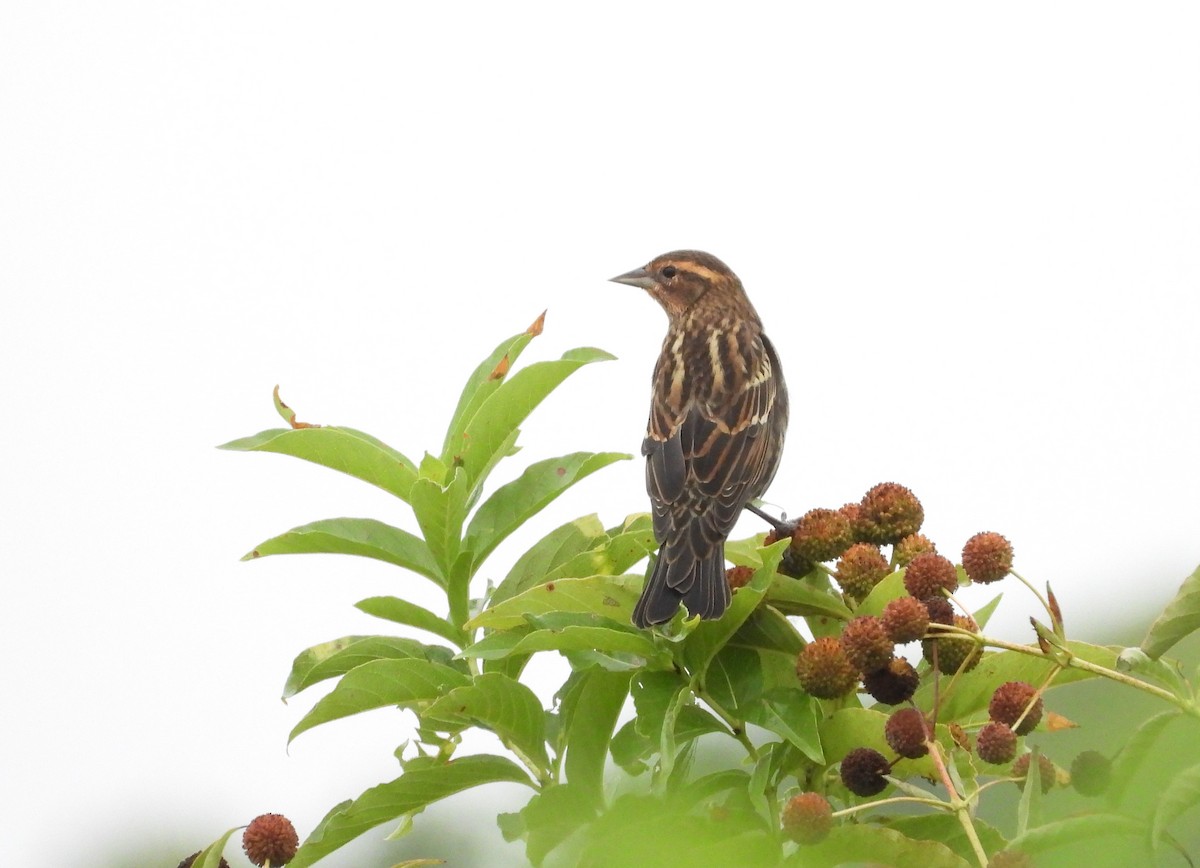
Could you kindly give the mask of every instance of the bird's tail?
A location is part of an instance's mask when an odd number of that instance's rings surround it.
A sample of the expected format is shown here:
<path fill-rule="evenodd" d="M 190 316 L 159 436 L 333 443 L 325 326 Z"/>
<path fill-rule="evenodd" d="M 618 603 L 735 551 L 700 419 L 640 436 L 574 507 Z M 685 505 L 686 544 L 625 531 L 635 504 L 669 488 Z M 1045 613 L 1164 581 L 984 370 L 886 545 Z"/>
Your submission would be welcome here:
<path fill-rule="evenodd" d="M 682 600 L 691 616 L 699 615 L 703 619 L 715 619 L 722 615 L 730 604 L 731 595 L 726 578 L 723 544 L 718 542 L 704 557 L 697 558 L 686 544 L 671 552 L 664 546 L 633 613 L 633 623 L 641 628 L 668 621 L 673 617 Z"/>

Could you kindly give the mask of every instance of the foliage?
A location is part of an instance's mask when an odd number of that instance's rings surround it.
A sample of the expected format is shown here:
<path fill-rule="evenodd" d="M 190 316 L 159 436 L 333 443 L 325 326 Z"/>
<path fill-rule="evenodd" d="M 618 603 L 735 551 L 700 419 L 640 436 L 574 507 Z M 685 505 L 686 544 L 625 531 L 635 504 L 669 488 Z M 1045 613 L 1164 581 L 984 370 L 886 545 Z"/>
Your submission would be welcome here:
<path fill-rule="evenodd" d="M 298 654 L 284 689 L 287 697 L 332 678 L 335 686 L 297 722 L 289 738 L 350 715 L 383 708 L 404 708 L 416 717 L 411 739 L 397 750 L 401 774 L 331 809 L 289 864 L 309 866 L 357 836 L 386 822 L 402 833 L 428 804 L 466 789 L 496 782 L 520 782 L 532 791 L 525 808 L 498 818 L 505 839 L 522 842 L 532 864 L 591 866 L 705 864 L 832 866 L 854 861 L 925 866 L 983 865 L 1000 849 L 1016 849 L 1039 858 L 1101 833 L 1133 842 L 1147 865 L 1172 846 L 1171 824 L 1200 801 L 1200 762 L 1189 763 L 1156 807 L 1131 806 L 1124 797 L 1161 732 L 1175 720 L 1200 718 L 1192 684 L 1162 653 L 1200 625 L 1200 570 L 1190 578 L 1138 649 L 1116 649 L 1067 639 L 1053 594 L 1035 594 L 1047 611 L 1028 645 L 1003 642 L 961 627 L 930 626 L 926 642 L 956 637 L 984 651 L 977 666 L 943 673 L 923 662 L 914 703 L 928 715 L 925 756 L 892 762 L 883 793 L 856 797 L 838 773 L 843 757 L 863 746 L 897 757 L 884 733 L 890 709 L 857 692 L 821 700 L 802 689 L 796 659 L 813 637 L 836 636 L 853 617 L 879 615 L 906 590 L 894 550 L 887 576 L 859 601 L 841 591 L 830 566 L 795 563 L 786 539 L 768 545 L 762 537 L 730 542 L 726 553 L 745 578 L 723 618 L 701 623 L 681 613 L 661 631 L 639 631 L 629 624 L 644 572 L 636 566 L 656 550 L 648 515 L 636 513 L 608 527 L 594 514 L 562 523 L 532 545 L 494 586 L 479 587 L 478 571 L 500 543 L 574 484 L 628 455 L 578 452 L 534 462 L 508 483 L 490 487 L 491 473 L 517 452 L 518 428 L 543 399 L 579 368 L 611 357 L 588 347 L 516 369 L 517 358 L 541 329 L 541 318 L 529 329 L 500 343 L 469 376 L 438 452 L 415 461 L 370 435 L 348 428 L 304 424 L 275 396 L 286 426 L 227 443 L 222 449 L 288 454 L 350 474 L 389 492 L 411 508 L 420 535 L 368 518 L 326 518 L 260 542 L 245 558 L 316 552 L 351 554 L 383 561 L 432 582 L 445 596 L 444 611 L 430 611 L 400 596 L 375 596 L 356 603 L 365 614 L 423 633 L 425 641 L 387 634 L 344 636 Z M 1035 770 L 1021 795 L 1016 827 L 1003 831 L 978 819 L 978 806 L 1011 771 L 980 762 L 971 737 L 988 721 L 991 696 L 1004 681 L 1028 681 L 1042 694 L 1057 684 L 1100 676 L 1162 698 L 1172 709 L 1145 722 L 1116 759 L 1104 807 L 1045 823 Z M 832 804 L 836 826 L 820 842 L 796 845 L 781 830 L 782 807 L 799 791 L 820 793 Z M 548 703 L 521 680 L 532 654 L 561 653 L 571 672 Z M 461 734 L 474 727 L 496 735 L 507 755 L 460 755 Z M 1066 723 L 1049 714 L 1036 731 L 1049 737 Z M 913 817 L 884 814 L 906 801 L 921 812 Z M 723 738 L 742 755 L 733 761 L 716 749 Z M 982 628 L 999 598 L 974 615 Z M 1068 774 L 1056 765 L 1052 783 L 1065 783 Z M 218 858 L 224 839 L 204 854 Z"/>

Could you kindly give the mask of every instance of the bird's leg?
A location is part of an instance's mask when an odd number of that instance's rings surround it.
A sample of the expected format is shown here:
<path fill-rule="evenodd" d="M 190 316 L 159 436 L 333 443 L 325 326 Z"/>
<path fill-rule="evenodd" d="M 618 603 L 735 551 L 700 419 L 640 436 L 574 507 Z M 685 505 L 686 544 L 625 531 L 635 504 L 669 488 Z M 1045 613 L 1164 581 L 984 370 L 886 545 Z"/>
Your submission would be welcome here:
<path fill-rule="evenodd" d="M 765 512 L 758 507 L 751 503 L 747 503 L 744 508 L 765 521 L 772 526 L 780 537 L 786 536 L 790 536 L 794 527 L 794 523 L 791 523 L 782 518 L 778 519 Z"/>

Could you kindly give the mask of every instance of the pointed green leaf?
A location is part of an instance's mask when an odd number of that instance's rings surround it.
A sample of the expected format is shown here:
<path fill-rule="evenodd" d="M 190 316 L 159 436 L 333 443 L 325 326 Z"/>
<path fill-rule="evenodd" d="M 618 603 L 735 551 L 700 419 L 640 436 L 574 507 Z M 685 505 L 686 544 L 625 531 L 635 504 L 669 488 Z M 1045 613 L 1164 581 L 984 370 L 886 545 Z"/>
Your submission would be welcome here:
<path fill-rule="evenodd" d="M 403 599 L 391 596 L 378 596 L 362 600 L 355 604 L 356 608 L 366 613 L 392 622 L 414 627 L 434 634 L 460 647 L 466 641 L 466 635 L 444 619 L 424 608 Z"/>
<path fill-rule="evenodd" d="M 1152 624 L 1141 646 L 1143 651 L 1153 658 L 1159 657 L 1180 640 L 1200 628 L 1200 566 L 1185 580 L 1174 598 Z"/>
<path fill-rule="evenodd" d="M 519 558 L 502 582 L 492 592 L 489 599 L 492 607 L 535 585 L 542 584 L 551 573 L 580 553 L 592 548 L 597 540 L 607 538 L 604 529 L 596 515 L 592 514 L 574 520 L 556 528 L 536 543 Z"/>
<path fill-rule="evenodd" d="M 742 718 L 759 699 L 764 689 L 764 683 L 761 660 L 758 652 L 750 649 L 726 646 L 715 655 L 706 669 L 702 681 L 704 693 L 710 696 L 722 707 L 736 718 Z"/>
<path fill-rule="evenodd" d="M 1156 804 L 1151 821 L 1151 831 L 1152 841 L 1157 845 L 1163 841 L 1171 824 L 1186 811 L 1200 803 L 1200 763 L 1173 775 L 1169 783 Z"/>
<path fill-rule="evenodd" d="M 642 584 L 642 576 L 592 576 L 585 578 L 563 578 L 533 587 L 486 610 L 467 623 L 468 630 L 483 627 L 507 629 L 526 623 L 526 616 L 560 612 L 593 613 L 622 623 L 630 619 Z"/>
<path fill-rule="evenodd" d="M 683 660 L 691 673 L 702 673 L 716 654 L 749 617 L 762 599 L 773 579 L 783 554 L 789 544 L 789 540 L 780 540 L 762 551 L 762 565 L 756 570 L 749 583 L 736 591 L 728 609 L 720 619 L 701 622 L 683 642 Z"/>
<path fill-rule="evenodd" d="M 476 564 L 481 564 L 495 547 L 526 521 L 539 512 L 577 482 L 594 472 L 616 461 L 633 457 L 622 453 L 596 453 L 578 452 L 569 455 L 537 462 L 531 465 L 515 480 L 497 489 L 476 511 L 467 528 L 465 546 L 472 551 Z"/>
<path fill-rule="evenodd" d="M 869 615 L 880 616 L 888 603 L 907 593 L 903 582 L 904 570 L 900 569 L 888 575 L 875 586 L 855 611 L 855 615 Z"/>
<path fill-rule="evenodd" d="M 525 685 L 499 673 L 486 673 L 476 677 L 472 683 L 454 688 L 422 713 L 422 719 L 425 725 L 435 729 L 447 728 L 454 732 L 471 725 L 481 725 L 497 733 L 509 748 L 542 773 L 546 773 L 550 766 L 545 743 L 545 712 L 536 695 Z"/>
<path fill-rule="evenodd" d="M 418 479 L 411 488 L 411 504 L 426 543 L 442 575 L 448 580 L 460 550 L 462 527 L 465 518 L 468 487 L 466 476 L 461 470 L 456 470 L 454 477 L 445 488 L 429 479 Z"/>
<path fill-rule="evenodd" d="M 1122 815 L 1110 813 L 1078 815 L 1040 825 L 1017 836 L 1010 841 L 1007 848 L 1021 852 L 1031 856 L 1080 842 L 1094 842 L 1100 839 L 1115 837 L 1132 837 L 1143 839 L 1148 829 L 1144 822 Z M 1139 845 L 1145 856 L 1150 856 L 1149 848 L 1139 839 Z M 1105 846 L 1109 855 L 1113 855 L 1110 842 Z M 1136 861 L 1124 864 L 1138 864 Z"/>
<path fill-rule="evenodd" d="M 305 841 L 289 864 L 289 868 L 306 868 L 370 829 L 421 809 L 436 801 L 470 788 L 493 782 L 512 782 L 532 785 L 528 775 L 510 760 L 499 756 L 481 755 L 464 757 L 407 771 L 395 780 L 369 789 L 352 802 L 341 804 L 327 815 Z"/>
<path fill-rule="evenodd" d="M 916 840 L 934 841 L 944 845 L 970 864 L 975 864 L 975 853 L 971 842 L 957 816 L 947 811 L 914 816 L 890 817 L 887 822 L 888 827 Z M 972 820 L 972 825 L 986 853 L 994 853 L 1006 847 L 1006 840 L 997 829 L 975 816 Z"/>
<path fill-rule="evenodd" d="M 1152 750 L 1167 726 L 1174 721 L 1182 719 L 1182 712 L 1173 709 L 1161 712 L 1141 723 L 1137 728 L 1125 741 L 1119 752 L 1113 760 L 1111 779 L 1106 794 L 1107 803 L 1114 808 L 1120 806 L 1131 782 L 1143 771 L 1143 767 Z"/>
<path fill-rule="evenodd" d="M 477 367 L 468 378 L 448 427 L 442 451 L 442 461 L 447 464 L 453 463 L 455 455 L 462 451 L 462 432 L 481 404 L 498 388 L 529 342 L 540 333 L 545 312 L 530 328 L 501 342 Z"/>
<path fill-rule="evenodd" d="M 648 638 L 633 631 L 602 626 L 572 625 L 554 629 L 534 630 L 524 634 L 493 633 L 462 651 L 459 656 L 464 658 L 497 659 L 515 654 L 529 654 L 541 651 L 589 651 L 618 652 L 635 655 L 650 661 L 662 655 Z"/>
<path fill-rule="evenodd" d="M 363 518 L 337 518 L 317 521 L 295 528 L 261 543 L 241 559 L 250 560 L 270 555 L 304 553 L 333 553 L 354 555 L 372 558 L 399 566 L 442 584 L 437 565 L 423 540 L 403 530 L 373 519 Z"/>
<path fill-rule="evenodd" d="M 226 832 L 219 838 L 195 856 L 191 863 L 192 868 L 220 868 L 221 863 L 224 862 L 223 853 L 230 837 L 245 827 L 234 827 Z"/>
<path fill-rule="evenodd" d="M 417 477 L 415 465 L 401 453 L 370 435 L 350 428 L 331 426 L 291 429 L 271 429 L 252 436 L 228 442 L 217 448 L 235 451 L 259 451 L 291 455 L 350 475 L 375 485 L 407 502 L 410 490 Z"/>
<path fill-rule="evenodd" d="M 527 803 L 517 814 L 503 815 L 499 821 L 506 840 L 513 841 L 522 838 L 526 843 L 526 855 L 531 865 L 540 866 L 551 851 L 576 831 L 595 817 L 596 807 L 587 790 L 569 783 L 544 788 Z"/>
<path fill-rule="evenodd" d="M 476 489 L 483 481 L 489 468 L 510 448 L 515 431 L 541 401 L 570 375 L 586 364 L 614 359 L 609 353 L 593 348 L 579 348 L 565 353 L 560 360 L 535 363 L 506 378 L 482 403 L 465 426 L 461 439 L 461 449 L 455 450 L 456 457 L 460 457 L 472 489 Z"/>
<path fill-rule="evenodd" d="M 313 708 L 293 729 L 289 736 L 289 742 L 305 731 L 321 724 L 372 709 L 394 706 L 419 709 L 434 702 L 448 690 L 468 684 L 471 679 L 449 666 L 420 659 L 379 659 L 365 663 L 346 673 L 330 693 L 318 701 Z"/>
<path fill-rule="evenodd" d="M 773 578 L 771 584 L 766 593 L 766 597 L 770 604 L 786 615 L 831 618 L 840 621 L 848 621 L 854 615 L 839 596 L 831 590 L 828 579 L 821 575 L 820 586 L 807 578 L 797 579 L 777 574 Z"/>
<path fill-rule="evenodd" d="M 768 692 L 750 707 L 746 720 L 777 734 L 793 745 L 812 761 L 820 765 L 825 763 L 819 732 L 820 710 L 818 701 L 800 691 L 777 689 Z"/>
<path fill-rule="evenodd" d="M 973 863 L 965 860 L 944 845 L 934 841 L 917 841 L 886 827 L 870 824 L 848 824 L 835 827 L 826 839 L 816 844 L 804 846 L 781 864 L 789 868 L 831 868 L 851 864 L 876 864 L 883 855 L 891 868 L 971 868 Z"/>
<path fill-rule="evenodd" d="M 594 668 L 579 674 L 562 700 L 561 711 L 566 737 L 565 769 L 568 782 L 590 796 L 597 805 L 602 802 L 604 769 L 610 741 L 619 715 L 629 693 L 630 673 L 616 673 Z"/>
<path fill-rule="evenodd" d="M 442 646 L 427 645 L 413 639 L 391 636 L 347 636 L 311 647 L 300 653 L 294 660 L 283 694 L 285 700 L 320 681 L 339 676 L 371 660 L 413 658 L 452 666 L 453 651 Z"/>

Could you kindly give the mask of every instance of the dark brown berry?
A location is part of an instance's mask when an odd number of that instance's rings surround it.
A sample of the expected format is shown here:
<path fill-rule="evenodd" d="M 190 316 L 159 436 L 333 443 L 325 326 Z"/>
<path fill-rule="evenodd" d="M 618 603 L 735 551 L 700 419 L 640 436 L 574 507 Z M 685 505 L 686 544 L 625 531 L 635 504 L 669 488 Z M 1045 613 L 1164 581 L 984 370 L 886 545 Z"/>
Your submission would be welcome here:
<path fill-rule="evenodd" d="M 936 546 L 930 539 L 922 534 L 914 533 L 905 537 L 895 544 L 893 552 L 893 558 L 897 566 L 906 567 L 918 555 L 924 553 L 937 553 Z"/>
<path fill-rule="evenodd" d="M 814 697 L 825 699 L 839 698 L 853 691 L 858 684 L 859 672 L 848 659 L 839 640 L 832 637 L 823 637 L 815 640 L 804 647 L 798 655 L 796 665 L 797 675 L 804 690 Z"/>
<path fill-rule="evenodd" d="M 915 708 L 907 707 L 893 712 L 885 725 L 885 737 L 888 743 L 896 753 L 905 758 L 914 759 L 924 756 L 929 752 L 926 742 L 925 721 L 922 712 Z"/>
<path fill-rule="evenodd" d="M 1007 724 L 1001 722 L 993 721 L 981 728 L 976 740 L 976 754 L 985 762 L 995 765 L 1004 765 L 1013 761 L 1016 753 L 1017 736 Z"/>
<path fill-rule="evenodd" d="M 948 626 L 953 625 L 955 615 L 953 607 L 943 596 L 926 598 L 921 600 L 927 611 L 930 623 L 942 624 Z"/>
<path fill-rule="evenodd" d="M 865 691 L 878 702 L 888 705 L 897 705 L 910 699 L 915 693 L 919 685 L 919 676 L 915 668 L 910 665 L 906 658 L 892 658 L 887 665 L 864 675 L 863 682 Z"/>
<path fill-rule="evenodd" d="M 983 532 L 971 537 L 964 546 L 962 554 L 962 563 L 965 571 L 972 582 L 990 583 L 1003 579 L 1011 571 L 1013 559 L 1013 549 L 1008 540 L 1000 534 L 992 532 Z"/>
<path fill-rule="evenodd" d="M 817 508 L 811 510 L 800 518 L 792 535 L 791 548 L 801 560 L 816 563 L 832 560 L 842 554 L 854 541 L 850 523 L 846 517 L 838 511 L 824 508 Z"/>
<path fill-rule="evenodd" d="M 922 643 L 923 656 L 941 672 L 952 675 L 960 670 L 966 672 L 974 669 L 981 659 L 981 650 L 973 640 L 962 636 L 941 633 L 937 638 L 926 639 Z M 954 616 L 954 626 L 977 634 L 979 628 L 971 618 L 963 616 Z M 934 652 L 936 647 L 936 663 Z"/>
<path fill-rule="evenodd" d="M 957 571 L 950 561 L 937 554 L 927 552 L 916 556 L 906 568 L 904 575 L 904 585 L 909 594 L 919 599 L 943 596 L 942 592 L 954 592 L 958 585 Z"/>
<path fill-rule="evenodd" d="M 194 865 L 195 861 L 202 851 L 198 851 L 180 862 L 177 868 L 190 868 Z M 222 857 L 219 863 L 219 868 L 230 868 L 229 863 Z"/>
<path fill-rule="evenodd" d="M 1056 781 L 1056 772 L 1054 764 L 1044 755 L 1038 754 L 1038 766 L 1042 792 L 1046 793 L 1053 787 Z M 1026 753 L 1017 759 L 1013 765 L 1011 771 L 1012 776 L 1019 779 L 1018 784 L 1022 790 L 1031 763 L 1032 753 Z"/>
<path fill-rule="evenodd" d="M 877 484 L 865 494 L 860 504 L 860 509 L 855 528 L 856 535 L 860 540 L 880 544 L 892 544 L 919 530 L 924 517 L 923 509 L 919 501 L 910 489 L 896 483 Z"/>
<path fill-rule="evenodd" d="M 889 565 L 877 546 L 869 543 L 856 543 L 846 550 L 837 563 L 835 577 L 844 592 L 854 600 L 861 601 L 890 571 Z"/>
<path fill-rule="evenodd" d="M 834 824 L 831 804 L 822 794 L 807 792 L 792 797 L 783 808 L 781 820 L 784 832 L 791 840 L 801 844 L 815 844 L 827 837 Z"/>
<path fill-rule="evenodd" d="M 1077 755 L 1072 763 L 1070 771 L 1072 786 L 1082 795 L 1091 797 L 1100 795 L 1107 789 L 1111 779 L 1112 764 L 1108 758 L 1097 751 L 1089 750 Z"/>
<path fill-rule="evenodd" d="M 882 754 L 870 748 L 856 748 L 848 753 L 843 759 L 840 766 L 840 776 L 843 783 L 852 793 L 864 797 L 876 795 L 886 789 L 887 781 L 883 776 L 890 771 L 890 764 Z"/>
<path fill-rule="evenodd" d="M 849 621 L 843 629 L 840 639 L 843 649 L 850 663 L 857 668 L 859 672 L 870 672 L 885 666 L 893 656 L 894 644 L 885 631 L 879 619 L 873 616 L 860 616 Z"/>
<path fill-rule="evenodd" d="M 748 584 L 754 574 L 755 570 L 748 566 L 735 566 L 726 570 L 726 580 L 731 590 L 736 590 L 741 588 Z"/>
<path fill-rule="evenodd" d="M 1012 681 L 1000 685 L 995 691 L 989 703 L 988 710 L 990 719 L 1008 724 L 1019 735 L 1026 735 L 1034 729 L 1040 721 L 1043 713 L 1043 703 L 1035 688 L 1025 682 Z"/>
<path fill-rule="evenodd" d="M 923 638 L 930 622 L 928 608 L 912 596 L 901 596 L 891 601 L 885 606 L 880 619 L 884 629 L 893 642 L 901 644 Z"/>
<path fill-rule="evenodd" d="M 281 866 L 290 861 L 297 851 L 299 844 L 297 833 L 292 823 L 284 815 L 270 813 L 257 816 L 248 826 L 243 834 L 243 848 L 248 859 L 256 865 L 263 866 L 269 859 L 271 866 Z"/>

